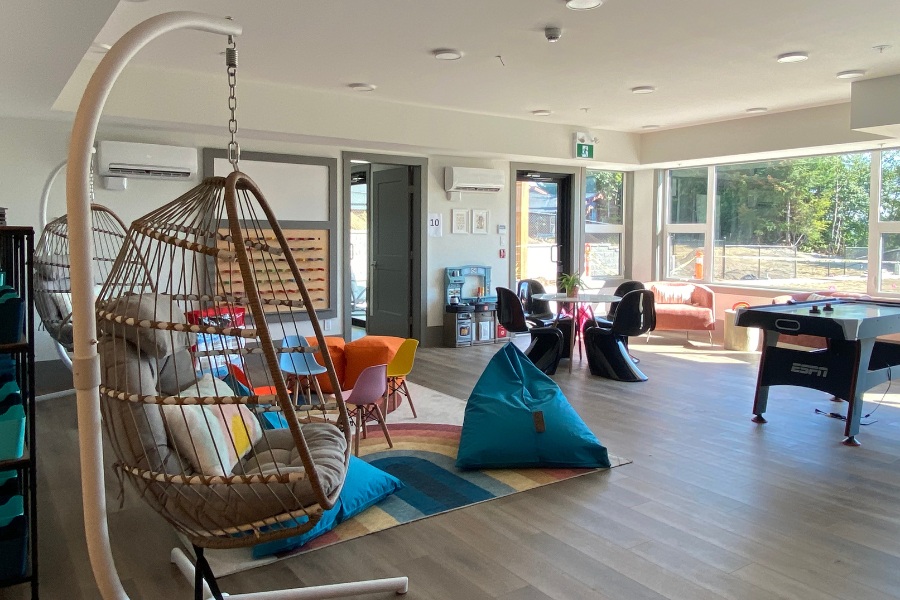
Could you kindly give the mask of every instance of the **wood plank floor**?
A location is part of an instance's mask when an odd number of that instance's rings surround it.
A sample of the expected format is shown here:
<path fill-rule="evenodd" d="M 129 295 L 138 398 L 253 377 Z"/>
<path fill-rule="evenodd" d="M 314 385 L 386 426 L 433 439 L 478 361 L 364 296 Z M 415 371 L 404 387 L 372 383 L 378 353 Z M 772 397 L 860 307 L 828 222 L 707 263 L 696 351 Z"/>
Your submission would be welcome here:
<path fill-rule="evenodd" d="M 651 600 L 900 598 L 900 385 L 884 396 L 885 386 L 868 395 L 864 415 L 884 399 L 862 429 L 860 449 L 841 446 L 843 422 L 814 414 L 846 409 L 819 392 L 794 388 L 772 388 L 766 426 L 750 422 L 757 357 L 697 344 L 688 349 L 680 338 L 654 338 L 654 344 L 634 341 L 631 346 L 650 382 L 625 384 L 589 376 L 586 362 L 576 362 L 574 374 L 562 367 L 555 379 L 586 422 L 613 453 L 634 459 L 634 463 L 602 474 L 577 478 L 392 529 L 221 580 L 224 591 L 232 593 L 405 574 L 410 577 L 409 599 L 500 599 L 504 600 L 585 599 Z M 77 600 L 98 598 L 87 559 L 82 528 L 74 406 L 71 400 L 48 400 L 38 407 L 42 597 Z M 167 525 L 127 491 L 125 505 L 119 509 L 116 485 L 110 477 L 110 526 L 118 568 L 132 598 L 188 598 L 191 590 L 167 559 L 175 538 Z M 496 347 L 419 350 L 411 380 L 457 397 L 466 398 Z M 0 590 L 0 598 L 17 597 Z"/>

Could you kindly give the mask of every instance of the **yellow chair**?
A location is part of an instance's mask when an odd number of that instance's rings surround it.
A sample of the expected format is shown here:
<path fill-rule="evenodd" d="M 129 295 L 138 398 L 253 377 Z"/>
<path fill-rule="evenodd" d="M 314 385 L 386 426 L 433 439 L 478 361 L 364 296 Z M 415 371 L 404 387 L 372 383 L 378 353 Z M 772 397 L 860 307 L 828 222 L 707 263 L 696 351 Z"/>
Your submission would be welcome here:
<path fill-rule="evenodd" d="M 409 374 L 413 367 L 416 351 L 419 341 L 411 338 L 405 340 L 401 345 L 393 358 L 387 366 L 388 396 L 389 399 L 398 393 L 406 397 L 413 414 L 414 418 L 418 418 L 405 379 Z"/>

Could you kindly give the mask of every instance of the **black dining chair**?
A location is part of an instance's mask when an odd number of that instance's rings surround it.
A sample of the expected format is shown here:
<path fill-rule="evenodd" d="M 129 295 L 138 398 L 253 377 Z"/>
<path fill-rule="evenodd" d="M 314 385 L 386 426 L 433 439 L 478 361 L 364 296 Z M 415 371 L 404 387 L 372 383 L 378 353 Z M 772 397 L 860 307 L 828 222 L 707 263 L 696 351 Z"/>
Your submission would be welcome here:
<path fill-rule="evenodd" d="M 623 297 L 628 293 L 635 290 L 642 290 L 646 288 L 643 283 L 639 281 L 625 281 L 616 288 L 614 295 L 619 297 Z M 611 327 L 620 302 L 612 302 L 609 307 L 607 314 L 604 316 L 599 316 L 595 317 L 596 324 L 602 327 Z"/>
<path fill-rule="evenodd" d="M 524 309 L 518 295 L 510 289 L 502 287 L 497 287 L 497 314 L 498 322 L 512 335 L 529 333 L 530 337 L 530 344 L 524 352 L 537 368 L 548 375 L 553 375 L 556 371 L 563 354 L 564 342 L 563 334 L 557 327 L 540 327 L 530 326 L 526 319 Z"/>
<path fill-rule="evenodd" d="M 527 279 L 519 282 L 517 286 L 518 297 L 522 303 L 525 315 L 527 320 L 539 326 L 551 326 L 556 318 L 556 316 L 550 308 L 550 302 L 545 300 L 538 300 L 533 298 L 534 295 L 547 293 L 544 287 L 538 280 Z"/>
<path fill-rule="evenodd" d="M 628 337 L 641 335 L 655 329 L 656 319 L 654 296 L 651 290 L 635 290 L 625 294 L 619 304 L 613 321 L 610 328 L 601 327 L 591 322 L 586 323 L 584 331 L 584 341 L 591 374 L 620 381 L 631 382 L 647 381 L 647 377 L 639 368 L 628 352 L 627 343 Z"/>

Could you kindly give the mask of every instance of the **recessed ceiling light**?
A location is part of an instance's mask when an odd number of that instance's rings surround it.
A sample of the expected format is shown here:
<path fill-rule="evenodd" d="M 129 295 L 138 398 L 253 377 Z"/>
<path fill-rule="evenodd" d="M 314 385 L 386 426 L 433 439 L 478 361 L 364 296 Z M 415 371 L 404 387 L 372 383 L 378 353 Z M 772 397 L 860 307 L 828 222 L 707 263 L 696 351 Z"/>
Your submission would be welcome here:
<path fill-rule="evenodd" d="M 655 92 L 656 88 L 653 86 L 646 85 L 644 86 L 639 86 L 631 88 L 631 92 L 634 94 L 649 94 Z"/>
<path fill-rule="evenodd" d="M 752 114 L 764 113 L 768 111 L 768 107 L 752 107 L 747 109 L 746 108 L 746 112 Z"/>
<path fill-rule="evenodd" d="M 650 125 L 646 125 L 642 126 L 642 129 L 647 130 L 658 129 L 660 126 L 661 125 L 651 124 Z"/>
<path fill-rule="evenodd" d="M 603 0 L 567 0 L 566 5 L 568 9 L 575 10 L 588 10 L 596 8 L 603 4 Z"/>
<path fill-rule="evenodd" d="M 853 79 L 862 77 L 866 75 L 866 70 L 856 69 L 854 70 L 847 70 L 839 72 L 835 75 L 839 79 Z"/>
<path fill-rule="evenodd" d="M 535 116 L 543 117 L 546 116 L 550 116 L 552 113 L 552 111 L 547 109 L 540 109 L 536 110 L 533 110 L 532 113 Z"/>
<path fill-rule="evenodd" d="M 437 49 L 432 52 L 434 57 L 439 60 L 459 60 L 462 56 L 462 52 L 454 49 L 441 48 L 443 49 Z"/>
<path fill-rule="evenodd" d="M 799 51 L 780 54 L 777 58 L 777 62 L 782 63 L 792 63 L 805 61 L 809 58 L 808 53 Z"/>
<path fill-rule="evenodd" d="M 370 92 L 375 90 L 377 86 L 372 84 L 362 83 L 352 83 L 347 86 L 352 90 L 360 92 Z"/>

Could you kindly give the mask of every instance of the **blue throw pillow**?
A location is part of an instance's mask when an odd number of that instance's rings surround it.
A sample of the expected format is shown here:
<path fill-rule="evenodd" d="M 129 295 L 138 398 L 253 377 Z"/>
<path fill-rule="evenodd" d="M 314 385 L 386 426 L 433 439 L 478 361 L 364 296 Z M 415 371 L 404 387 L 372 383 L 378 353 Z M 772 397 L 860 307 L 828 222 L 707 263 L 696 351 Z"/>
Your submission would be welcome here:
<path fill-rule="evenodd" d="M 469 398 L 466 406 L 456 465 L 461 469 L 553 467 L 558 468 L 607 468 L 611 466 L 607 452 L 569 403 L 556 383 L 541 371 L 513 344 L 507 344 L 489 362 Z"/>
<path fill-rule="evenodd" d="M 331 509 L 325 511 L 316 525 L 310 530 L 299 535 L 254 546 L 252 552 L 254 559 L 295 549 L 332 529 L 338 524 L 357 515 L 403 487 L 403 483 L 395 477 L 354 456 L 351 456 L 343 488 L 337 501 Z"/>

